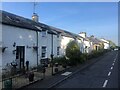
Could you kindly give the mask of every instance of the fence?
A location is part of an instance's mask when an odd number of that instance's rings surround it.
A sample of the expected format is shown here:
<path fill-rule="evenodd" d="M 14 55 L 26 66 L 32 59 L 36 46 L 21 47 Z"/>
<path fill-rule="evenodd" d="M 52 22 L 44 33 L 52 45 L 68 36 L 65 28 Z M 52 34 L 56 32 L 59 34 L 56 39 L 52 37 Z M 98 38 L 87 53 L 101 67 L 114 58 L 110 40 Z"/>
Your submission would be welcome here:
<path fill-rule="evenodd" d="M 47 66 L 44 74 L 42 70 L 44 69 L 39 68 L 41 69 L 37 69 L 24 73 L 26 74 L 20 74 L 16 75 L 6 78 L 2 79 L 0 82 L 1 85 L 2 83 L 2 88 L 13 88 L 11 89 L 15 88 L 19 88 L 23 86 L 25 86 L 29 84 L 38 80 L 43 79 L 46 77 L 48 77 L 52 75 L 51 71 L 52 73 L 52 68 L 49 64 L 48 68 Z M 58 67 L 54 66 L 53 67 L 53 73 L 55 74 L 59 72 L 60 71 L 64 70 L 65 69 L 70 67 L 68 66 L 65 68 L 60 65 L 56 66 Z M 34 80 L 30 82 L 29 77 L 30 72 L 34 72 Z M 56 67 L 58 70 L 55 70 Z"/>
<path fill-rule="evenodd" d="M 20 74 L 12 76 L 8 78 L 5 78 L 0 81 L 0 84 L 2 84 L 2 88 L 19 88 L 23 86 L 28 85 L 30 83 L 41 79 L 45 77 L 44 76 L 42 72 L 38 72 L 37 70 L 34 70 L 27 73 L 26 71 L 26 74 Z M 34 74 L 33 79 L 34 77 L 33 81 L 30 81 L 30 72 L 34 72 Z"/>

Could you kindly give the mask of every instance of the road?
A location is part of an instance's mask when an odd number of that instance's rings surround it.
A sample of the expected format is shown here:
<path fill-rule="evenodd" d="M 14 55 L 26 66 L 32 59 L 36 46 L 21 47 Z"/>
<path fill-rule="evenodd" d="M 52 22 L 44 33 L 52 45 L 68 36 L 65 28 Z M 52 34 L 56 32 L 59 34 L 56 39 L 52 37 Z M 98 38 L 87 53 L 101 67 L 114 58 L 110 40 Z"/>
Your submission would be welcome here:
<path fill-rule="evenodd" d="M 118 86 L 118 54 L 119 56 L 118 51 L 112 51 L 108 53 L 107 53 L 102 59 L 95 63 L 91 66 L 86 69 L 83 70 L 73 75 L 68 79 L 55 86 L 54 88 L 118 88 L 119 84 Z"/>

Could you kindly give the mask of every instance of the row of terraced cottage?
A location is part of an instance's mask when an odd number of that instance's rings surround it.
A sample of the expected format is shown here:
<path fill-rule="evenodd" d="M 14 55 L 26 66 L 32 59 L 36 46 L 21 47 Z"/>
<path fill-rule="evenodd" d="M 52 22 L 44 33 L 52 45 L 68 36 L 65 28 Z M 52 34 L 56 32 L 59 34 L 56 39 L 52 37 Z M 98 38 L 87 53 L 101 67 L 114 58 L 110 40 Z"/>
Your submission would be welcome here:
<path fill-rule="evenodd" d="M 35 17 L 32 18 L 33 20 L 28 19 L 20 16 L 9 13 L 5 11 L 0 11 L 0 14 L 2 14 L 1 20 L 2 20 L 0 24 L 2 24 L 2 44 L 1 48 L 2 54 L 2 68 L 7 68 L 8 65 L 10 65 L 10 63 L 15 61 L 18 63 L 18 67 L 16 68 L 20 69 L 24 68 L 26 64 L 25 65 L 26 61 L 29 61 L 30 67 L 33 67 L 38 65 L 41 64 L 41 59 L 50 58 L 51 60 L 51 55 L 54 55 L 54 57 L 59 57 L 63 55 L 65 55 L 65 50 L 67 45 L 71 40 L 75 40 L 77 41 L 80 48 L 80 51 L 83 53 L 89 53 L 93 50 L 99 50 L 100 47 L 103 42 L 104 46 L 104 49 L 109 49 L 109 41 L 108 41 L 104 39 L 98 39 L 93 36 L 89 37 L 88 38 L 85 32 L 82 32 L 78 34 L 76 34 L 63 30 L 38 22 Z M 36 14 L 33 15 L 36 16 Z"/>

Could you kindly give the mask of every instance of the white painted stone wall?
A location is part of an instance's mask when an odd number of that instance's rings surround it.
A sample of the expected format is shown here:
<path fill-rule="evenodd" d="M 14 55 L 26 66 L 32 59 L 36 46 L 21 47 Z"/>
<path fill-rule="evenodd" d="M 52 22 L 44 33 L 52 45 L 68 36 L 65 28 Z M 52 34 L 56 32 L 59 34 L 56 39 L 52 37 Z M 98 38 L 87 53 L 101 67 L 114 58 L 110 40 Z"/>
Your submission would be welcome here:
<path fill-rule="evenodd" d="M 44 37 L 42 37 L 42 33 L 40 33 L 39 38 L 39 60 L 42 59 L 41 52 L 42 54 L 42 48 L 41 50 L 42 46 L 46 46 L 47 48 L 46 53 L 46 57 L 44 58 L 51 58 L 52 48 L 52 34 L 46 33 L 48 34 Z M 60 45 L 61 38 L 57 38 L 57 37 L 58 36 L 53 34 L 53 54 L 55 58 L 57 55 L 57 47 L 61 46 Z"/>
<path fill-rule="evenodd" d="M 16 59 L 16 55 L 14 53 L 13 55 L 13 50 L 17 49 L 13 47 L 13 44 L 15 41 L 16 45 L 17 46 L 25 46 L 25 62 L 26 60 L 30 61 L 30 66 L 35 66 L 37 65 L 37 61 L 35 60 L 37 60 L 37 56 L 36 51 L 33 50 L 33 48 L 27 48 L 27 46 L 28 46 L 32 47 L 34 43 L 35 46 L 36 44 L 36 32 L 32 30 L 25 29 L 17 27 L 5 25 L 2 26 L 2 31 L 3 37 L 2 35 L 3 42 L 3 46 L 8 47 L 2 55 L 2 59 L 3 69 L 7 63 L 9 64 L 14 60 Z"/>
<path fill-rule="evenodd" d="M 87 52 L 85 53 L 90 53 L 90 48 L 91 46 L 89 41 L 85 40 L 84 42 L 84 53 Z M 85 47 L 86 45 L 87 47 L 86 49 Z"/>
<path fill-rule="evenodd" d="M 109 44 L 108 43 L 104 43 L 104 49 L 109 49 Z"/>
<path fill-rule="evenodd" d="M 84 50 L 84 47 L 82 39 L 81 40 L 77 39 L 78 44 L 80 48 L 80 50 L 83 54 Z"/>
<path fill-rule="evenodd" d="M 99 39 L 104 42 L 104 49 L 109 49 L 110 48 L 109 41 L 108 41 L 104 39 Z"/>
<path fill-rule="evenodd" d="M 61 38 L 61 55 L 65 55 L 65 50 L 67 46 L 67 45 L 71 40 L 75 40 L 74 39 L 69 37 L 63 36 Z"/>

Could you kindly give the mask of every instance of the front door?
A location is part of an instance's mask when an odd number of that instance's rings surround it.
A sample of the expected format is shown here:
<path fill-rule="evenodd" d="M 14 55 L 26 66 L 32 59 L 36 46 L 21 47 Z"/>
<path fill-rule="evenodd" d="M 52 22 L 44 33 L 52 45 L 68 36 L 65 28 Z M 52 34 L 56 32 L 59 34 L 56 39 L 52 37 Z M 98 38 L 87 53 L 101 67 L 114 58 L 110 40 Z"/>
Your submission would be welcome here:
<path fill-rule="evenodd" d="M 25 67 L 24 63 L 25 65 L 25 46 L 17 46 L 16 49 L 16 58 L 18 63 L 18 67 L 20 70 L 24 68 Z"/>

